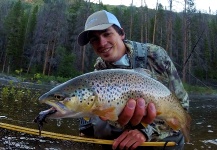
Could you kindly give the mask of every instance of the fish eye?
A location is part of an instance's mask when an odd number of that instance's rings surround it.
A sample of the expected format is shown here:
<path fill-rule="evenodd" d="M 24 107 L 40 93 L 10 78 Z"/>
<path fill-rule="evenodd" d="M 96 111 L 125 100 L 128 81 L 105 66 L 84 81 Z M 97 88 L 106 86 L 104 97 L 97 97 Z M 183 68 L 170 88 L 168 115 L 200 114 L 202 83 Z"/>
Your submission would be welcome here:
<path fill-rule="evenodd" d="M 54 98 L 59 100 L 64 98 L 63 97 L 63 96 L 57 94 L 53 96 L 55 97 Z"/>

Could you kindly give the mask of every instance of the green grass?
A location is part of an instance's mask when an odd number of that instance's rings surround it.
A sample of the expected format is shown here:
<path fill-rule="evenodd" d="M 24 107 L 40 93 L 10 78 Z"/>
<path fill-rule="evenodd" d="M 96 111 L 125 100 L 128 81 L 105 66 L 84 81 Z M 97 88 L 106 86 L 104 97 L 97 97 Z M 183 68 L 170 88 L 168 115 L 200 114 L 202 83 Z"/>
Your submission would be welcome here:
<path fill-rule="evenodd" d="M 196 93 L 203 94 L 217 94 L 217 89 L 213 89 L 212 87 L 205 87 L 190 85 L 185 83 L 184 86 L 185 90 L 189 93 L 194 93 L 198 94 Z"/>

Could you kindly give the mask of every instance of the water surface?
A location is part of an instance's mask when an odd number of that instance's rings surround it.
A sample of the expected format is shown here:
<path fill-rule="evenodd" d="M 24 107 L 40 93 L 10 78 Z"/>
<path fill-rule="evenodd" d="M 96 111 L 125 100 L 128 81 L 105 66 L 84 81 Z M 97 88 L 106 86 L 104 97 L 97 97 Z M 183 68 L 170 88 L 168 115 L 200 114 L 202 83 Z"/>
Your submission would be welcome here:
<path fill-rule="evenodd" d="M 191 140 L 189 144 L 186 144 L 185 149 L 188 150 L 213 149 L 217 149 L 217 110 L 216 108 L 217 104 L 217 96 L 192 96 L 190 103 L 190 115 L 192 116 L 191 135 Z M 59 140 L 44 138 L 37 136 L 29 135 L 13 131 L 7 130 L 0 128 L 0 149 L 44 149 L 48 150 L 67 149 L 71 148 L 80 150 L 83 149 L 87 150 L 88 149 L 101 149 L 101 145 L 90 144 Z M 30 128 L 37 129 L 37 125 L 32 122 L 41 110 L 44 110 L 50 108 L 44 104 L 39 104 L 37 100 L 38 96 L 32 94 L 32 97 L 27 99 L 17 100 L 14 98 L 6 99 L 0 98 L 0 122 L 12 124 Z M 49 120 L 47 124 L 45 124 L 43 130 L 59 133 L 74 135 L 78 135 L 78 123 L 76 119 L 63 119 L 59 120 Z M 40 94 L 45 92 L 47 90 L 39 90 Z"/>

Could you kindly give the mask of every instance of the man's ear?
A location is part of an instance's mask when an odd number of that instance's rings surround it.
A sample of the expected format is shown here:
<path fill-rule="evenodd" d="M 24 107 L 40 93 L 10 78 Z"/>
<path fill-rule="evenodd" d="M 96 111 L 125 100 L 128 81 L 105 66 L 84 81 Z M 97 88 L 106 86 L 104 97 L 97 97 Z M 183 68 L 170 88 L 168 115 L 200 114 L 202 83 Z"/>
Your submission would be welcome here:
<path fill-rule="evenodd" d="M 123 41 L 125 38 L 125 33 L 123 28 L 121 28 L 121 34 Z"/>
<path fill-rule="evenodd" d="M 125 35 L 124 29 L 122 27 L 121 30 L 121 35 Z"/>

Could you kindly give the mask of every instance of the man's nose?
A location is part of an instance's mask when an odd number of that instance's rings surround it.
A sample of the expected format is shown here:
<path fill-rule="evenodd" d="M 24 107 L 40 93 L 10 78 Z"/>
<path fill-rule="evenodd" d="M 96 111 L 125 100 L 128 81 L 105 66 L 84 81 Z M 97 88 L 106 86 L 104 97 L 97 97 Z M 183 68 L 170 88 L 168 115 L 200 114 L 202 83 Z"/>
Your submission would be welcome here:
<path fill-rule="evenodd" d="M 107 41 L 107 39 L 105 37 L 101 36 L 100 35 L 99 41 L 99 45 L 102 46 L 106 45 Z"/>

